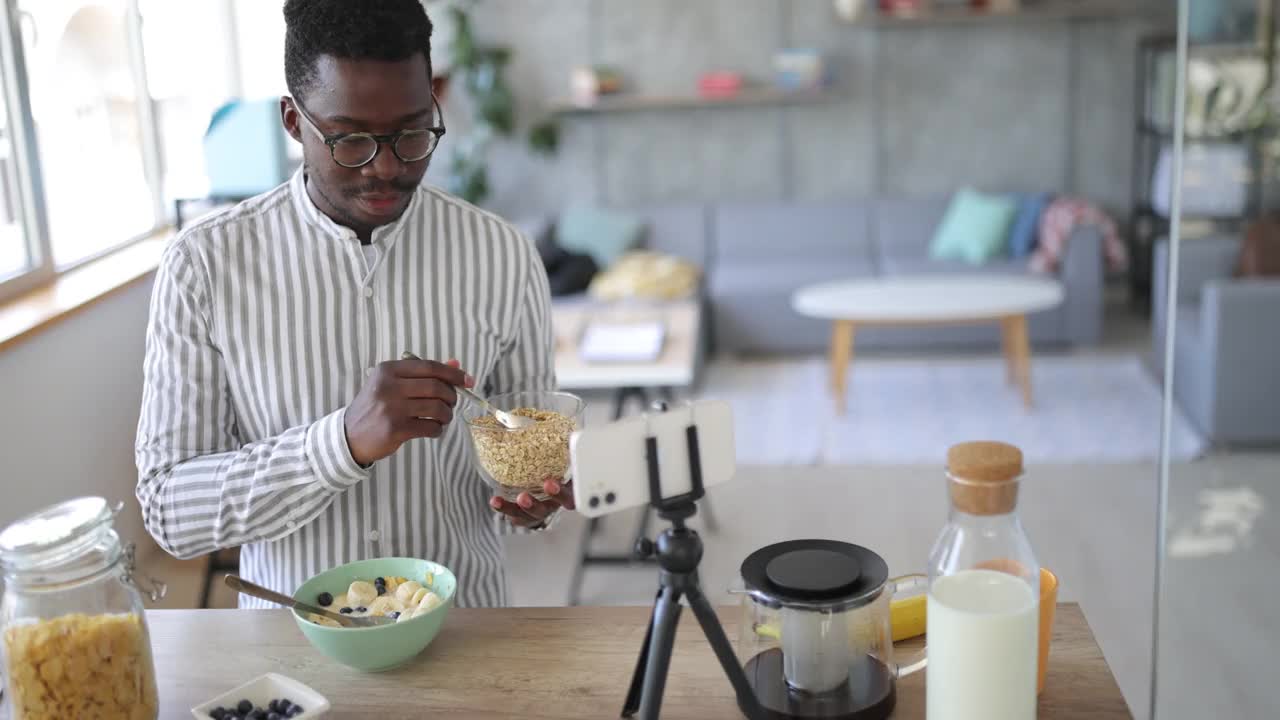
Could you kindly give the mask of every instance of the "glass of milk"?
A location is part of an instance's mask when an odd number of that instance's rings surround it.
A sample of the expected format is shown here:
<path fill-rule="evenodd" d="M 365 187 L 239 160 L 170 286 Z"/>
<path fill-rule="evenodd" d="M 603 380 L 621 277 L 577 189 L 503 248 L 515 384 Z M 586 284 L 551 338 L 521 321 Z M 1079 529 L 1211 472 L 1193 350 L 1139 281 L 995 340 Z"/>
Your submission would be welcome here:
<path fill-rule="evenodd" d="M 1000 442 L 974 442 L 957 445 L 948 451 L 947 483 L 951 504 L 948 521 L 934 544 L 929 564 L 927 671 L 927 717 L 931 720 L 1030 720 L 1036 717 L 1038 650 L 1039 565 L 1016 511 L 1018 488 L 1024 472 L 1020 449 Z"/>

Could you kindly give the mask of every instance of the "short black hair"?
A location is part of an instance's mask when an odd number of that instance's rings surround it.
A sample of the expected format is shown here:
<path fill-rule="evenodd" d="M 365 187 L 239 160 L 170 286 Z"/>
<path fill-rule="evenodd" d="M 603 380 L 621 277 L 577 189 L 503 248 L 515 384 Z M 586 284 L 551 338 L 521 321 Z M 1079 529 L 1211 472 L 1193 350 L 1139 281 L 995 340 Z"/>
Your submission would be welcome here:
<path fill-rule="evenodd" d="M 315 84 L 317 59 L 324 55 L 347 59 L 397 61 L 409 59 L 417 53 L 423 53 L 430 71 L 432 25 L 420 0 L 286 0 L 283 11 L 286 23 L 285 58 L 286 82 L 291 95 L 301 98 Z"/>

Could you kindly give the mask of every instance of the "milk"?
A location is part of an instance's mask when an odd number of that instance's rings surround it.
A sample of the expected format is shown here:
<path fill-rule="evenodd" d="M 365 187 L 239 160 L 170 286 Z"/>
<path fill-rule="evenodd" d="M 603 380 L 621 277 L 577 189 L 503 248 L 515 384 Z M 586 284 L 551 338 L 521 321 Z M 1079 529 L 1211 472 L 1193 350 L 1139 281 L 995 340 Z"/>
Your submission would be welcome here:
<path fill-rule="evenodd" d="M 927 600 L 927 719 L 932 720 L 1025 720 L 1035 718 L 1038 657 L 1038 600 L 1029 584 L 1017 576 L 991 570 L 966 570 L 934 581 Z"/>

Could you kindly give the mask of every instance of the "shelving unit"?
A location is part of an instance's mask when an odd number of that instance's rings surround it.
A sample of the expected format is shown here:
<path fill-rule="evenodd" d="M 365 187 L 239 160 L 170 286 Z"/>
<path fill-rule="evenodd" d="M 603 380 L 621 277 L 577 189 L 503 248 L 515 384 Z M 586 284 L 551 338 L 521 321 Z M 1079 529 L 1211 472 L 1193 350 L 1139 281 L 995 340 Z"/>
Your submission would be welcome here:
<path fill-rule="evenodd" d="M 935 9 L 911 15 L 894 15 L 875 12 L 873 7 L 868 7 L 861 18 L 847 22 L 853 25 L 882 29 L 970 25 L 1002 23 L 1010 24 L 1066 21 L 1071 20 L 1102 20 L 1137 16 L 1161 11 L 1162 7 L 1121 0 L 1033 0 L 1013 10 L 976 10 L 964 7 Z"/>
<path fill-rule="evenodd" d="M 556 102 L 552 107 L 552 112 L 558 115 L 585 115 L 615 113 L 663 111 L 710 108 L 723 108 L 812 104 L 834 101 L 839 95 L 830 90 L 785 90 L 770 88 L 754 88 L 744 90 L 732 96 L 718 97 L 705 97 L 694 95 L 643 95 L 623 93 L 602 96 L 590 105 L 582 105 L 566 100 Z"/>
<path fill-rule="evenodd" d="M 1169 36 L 1152 36 L 1141 40 L 1138 47 L 1134 153 L 1132 174 L 1132 206 L 1128 236 L 1130 256 L 1130 287 L 1135 300 L 1144 308 L 1149 300 L 1155 242 L 1170 231 L 1170 220 L 1155 209 L 1152 189 L 1154 169 L 1163 148 L 1171 146 L 1174 139 L 1173 129 L 1151 118 L 1156 113 L 1167 115 L 1172 112 L 1172 98 L 1153 96 L 1151 81 L 1157 74 L 1161 56 L 1169 62 L 1176 50 L 1176 38 Z M 1227 215 L 1182 213 L 1183 222 L 1201 224 L 1226 232 L 1242 230 L 1245 223 L 1260 209 L 1263 185 L 1260 181 L 1262 166 L 1261 145 L 1276 132 L 1274 128 L 1264 127 L 1203 137 L 1184 137 L 1184 147 L 1203 146 L 1241 146 L 1245 151 L 1253 181 L 1247 185 L 1245 203 L 1240 213 Z M 1190 46 L 1190 57 L 1216 57 L 1258 54 L 1262 50 L 1253 44 L 1208 44 Z M 1166 101 L 1170 107 L 1156 107 Z"/>

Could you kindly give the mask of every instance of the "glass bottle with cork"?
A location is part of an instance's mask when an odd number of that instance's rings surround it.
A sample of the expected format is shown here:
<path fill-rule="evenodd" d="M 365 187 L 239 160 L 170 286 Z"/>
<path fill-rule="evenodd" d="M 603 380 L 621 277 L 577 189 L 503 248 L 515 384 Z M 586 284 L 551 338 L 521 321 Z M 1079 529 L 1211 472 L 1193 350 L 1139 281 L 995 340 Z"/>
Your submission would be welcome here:
<path fill-rule="evenodd" d="M 1023 457 L 1019 448 L 1000 442 L 969 442 L 953 446 L 948 452 L 946 476 L 951 505 L 948 521 L 936 541 L 929 562 L 928 624 L 927 715 L 931 720 L 946 720 L 981 717 L 987 720 L 1030 720 L 1036 716 L 1040 567 L 1016 511 L 1019 486 L 1023 476 Z"/>

